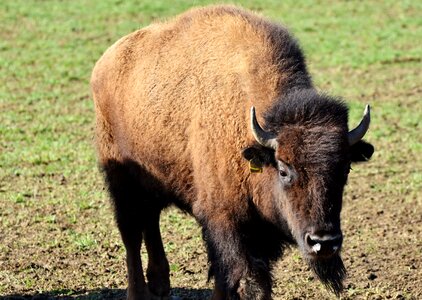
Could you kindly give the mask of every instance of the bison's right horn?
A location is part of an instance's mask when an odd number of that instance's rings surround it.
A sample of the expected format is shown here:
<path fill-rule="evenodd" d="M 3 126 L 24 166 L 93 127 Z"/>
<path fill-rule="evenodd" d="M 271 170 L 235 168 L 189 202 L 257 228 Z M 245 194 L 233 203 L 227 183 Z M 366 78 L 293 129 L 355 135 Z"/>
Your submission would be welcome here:
<path fill-rule="evenodd" d="M 370 106 L 366 105 L 362 120 L 361 121 L 357 127 L 352 130 L 348 133 L 348 137 L 349 145 L 351 146 L 355 144 L 361 140 L 363 138 L 367 131 L 369 127 L 370 123 Z"/>
<path fill-rule="evenodd" d="M 257 142 L 263 146 L 269 148 L 276 150 L 277 149 L 277 145 L 276 136 L 262 129 L 257 120 L 255 111 L 255 107 L 251 106 L 251 123 L 252 133 Z"/>

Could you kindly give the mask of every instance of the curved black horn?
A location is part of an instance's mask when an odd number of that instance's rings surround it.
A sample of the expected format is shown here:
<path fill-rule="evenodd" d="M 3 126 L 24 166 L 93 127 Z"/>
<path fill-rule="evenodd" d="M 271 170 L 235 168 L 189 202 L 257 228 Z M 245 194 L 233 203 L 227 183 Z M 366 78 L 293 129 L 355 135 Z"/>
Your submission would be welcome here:
<path fill-rule="evenodd" d="M 269 148 L 276 150 L 277 146 L 276 136 L 270 133 L 263 130 L 259 124 L 257 120 L 255 111 L 255 107 L 251 106 L 251 123 L 252 133 L 257 142 L 263 146 Z"/>
<path fill-rule="evenodd" d="M 351 146 L 358 142 L 363 138 L 367 131 L 369 127 L 370 123 L 370 106 L 366 105 L 362 120 L 360 121 L 359 125 L 348 133 L 348 137 L 349 145 Z"/>

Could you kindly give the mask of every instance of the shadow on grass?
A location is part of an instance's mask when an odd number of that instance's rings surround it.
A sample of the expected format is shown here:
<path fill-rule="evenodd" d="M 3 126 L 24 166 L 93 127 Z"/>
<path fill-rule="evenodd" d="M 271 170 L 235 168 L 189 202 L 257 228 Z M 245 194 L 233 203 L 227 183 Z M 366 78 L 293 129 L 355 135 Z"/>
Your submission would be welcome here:
<path fill-rule="evenodd" d="M 0 300 L 25 300 L 29 299 L 38 300 L 51 300 L 56 299 L 65 300 L 69 299 L 92 300 L 99 300 L 103 299 L 116 300 L 126 300 L 126 290 L 120 289 L 113 289 L 103 288 L 105 289 L 87 290 L 73 290 L 69 289 L 55 290 L 43 293 L 27 294 L 13 294 L 4 296 L 0 296 Z M 198 289 L 176 288 L 172 288 L 171 295 L 180 297 L 181 299 L 192 300 L 205 300 L 210 298 L 212 293 L 210 289 Z"/>

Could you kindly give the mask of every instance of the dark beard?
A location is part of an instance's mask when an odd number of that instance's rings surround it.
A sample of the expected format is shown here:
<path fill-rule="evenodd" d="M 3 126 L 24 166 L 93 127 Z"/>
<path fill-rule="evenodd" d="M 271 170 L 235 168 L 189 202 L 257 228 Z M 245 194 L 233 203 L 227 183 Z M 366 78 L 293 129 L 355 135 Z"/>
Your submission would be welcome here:
<path fill-rule="evenodd" d="M 339 296 L 343 289 L 343 281 L 346 276 L 346 270 L 343 263 L 342 258 L 338 255 L 334 255 L 336 256 L 326 259 L 322 259 L 314 260 L 308 259 L 307 263 L 323 284 L 330 290 L 338 296 Z"/>

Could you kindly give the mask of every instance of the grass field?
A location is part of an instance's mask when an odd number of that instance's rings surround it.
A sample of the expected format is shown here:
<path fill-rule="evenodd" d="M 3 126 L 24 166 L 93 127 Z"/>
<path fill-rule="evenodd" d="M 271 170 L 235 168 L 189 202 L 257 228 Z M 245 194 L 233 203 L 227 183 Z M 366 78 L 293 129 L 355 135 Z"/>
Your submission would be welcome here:
<path fill-rule="evenodd" d="M 155 20 L 169 17 L 194 6 L 206 4 L 212 1 L 124 1 L 77 0 L 70 1 L 2 0 L 0 7 L 0 299 L 37 298 L 122 299 L 126 288 L 124 252 L 96 163 L 93 142 L 93 127 L 94 113 L 88 83 L 93 65 L 107 47 L 120 37 Z M 342 217 L 345 240 L 343 255 L 349 273 L 342 299 L 422 299 L 422 1 L 261 1 L 238 1 L 238 3 L 289 26 L 300 41 L 309 61 L 309 68 L 319 89 L 347 98 L 351 108 L 351 126 L 356 125 L 367 102 L 373 106 L 373 120 L 367 139 L 375 145 L 376 152 L 370 164 L 354 166 L 346 192 Z M 198 226 L 192 218 L 170 208 L 162 217 L 162 230 L 171 267 L 172 293 L 191 299 L 205 299 L 211 287 L 207 282 L 207 261 Z M 296 250 L 289 250 L 275 270 L 274 299 L 334 299 L 310 273 Z"/>

